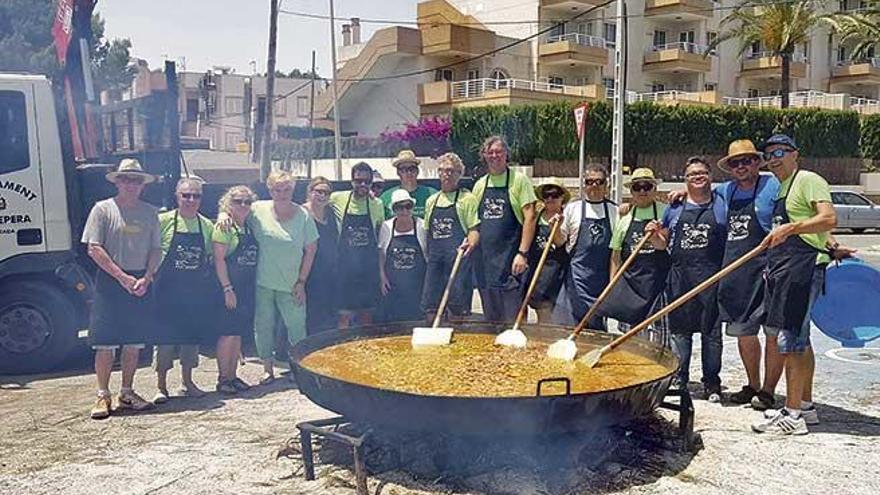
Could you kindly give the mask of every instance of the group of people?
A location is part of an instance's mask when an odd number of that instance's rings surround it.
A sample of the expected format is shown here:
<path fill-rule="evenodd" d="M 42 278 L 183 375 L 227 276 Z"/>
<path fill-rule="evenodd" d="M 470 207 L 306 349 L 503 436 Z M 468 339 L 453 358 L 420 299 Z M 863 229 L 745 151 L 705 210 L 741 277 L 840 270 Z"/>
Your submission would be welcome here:
<path fill-rule="evenodd" d="M 440 191 L 418 183 L 420 160 L 406 149 L 393 160 L 401 185 L 387 190 L 374 186 L 381 177 L 363 161 L 351 167 L 351 191 L 336 191 L 324 177 L 311 180 L 304 205 L 293 202 L 294 178 L 287 172 L 275 171 L 266 180 L 271 200 L 259 202 L 250 188 L 236 185 L 223 195 L 216 224 L 200 215 L 202 181 L 183 177 L 176 187 L 178 209 L 161 213 L 138 198 L 145 184 L 155 179 L 130 159 L 106 177 L 117 186 L 117 196 L 94 205 L 82 238 L 99 269 L 90 337 L 94 349 L 99 394 L 91 416 L 106 417 L 111 409 L 109 378 L 115 349 L 122 347 L 122 385 L 116 407 L 142 410 L 169 399 L 166 377 L 176 357 L 181 361 L 183 396 L 202 396 L 191 375 L 199 360 L 198 344 L 216 342 L 219 373 L 216 391 L 230 395 L 251 387 L 236 375 L 242 339 L 252 333 L 264 367 L 263 384 L 273 381 L 276 315 L 280 315 L 291 346 L 312 332 L 373 323 L 433 319 L 456 257 L 462 258 L 445 311 L 453 321 L 471 314 L 474 288 L 478 290 L 486 321 L 513 321 L 532 277 L 539 277 L 530 303 L 541 321 L 568 324 L 583 320 L 613 275 L 640 245 L 633 261 L 587 327 L 604 331 L 609 317 L 624 326 L 634 325 L 764 242 L 769 249 L 670 314 L 667 323 L 673 349 L 682 361 L 676 378 L 684 387 L 688 382 L 693 334 L 700 333 L 704 394 L 709 401 L 721 401 L 721 328 L 736 338 L 749 382 L 728 399 L 767 412 L 752 428 L 758 432 L 802 434 L 819 419 L 811 402 L 814 360 L 809 340 L 809 308 L 823 286 L 824 270 L 830 259 L 851 256 L 852 250 L 837 245 L 830 233 L 836 222 L 827 183 L 816 173 L 798 169 L 798 146 L 790 136 L 774 135 L 757 149 L 750 140 L 735 140 L 717 166 L 734 179 L 712 187 L 712 165 L 697 156 L 684 163 L 685 190 L 660 199 L 653 171 L 637 168 L 626 183 L 632 202 L 620 207 L 608 199 L 608 173 L 602 164 L 585 167 L 582 196 L 574 200 L 562 184 L 552 180 L 535 187 L 527 176 L 509 167 L 507 143 L 499 136 L 488 137 L 479 151 L 488 171 L 468 190 L 459 183 L 465 166 L 454 152 L 437 157 Z M 157 395 L 149 403 L 131 389 L 140 347 L 156 343 Z M 773 393 L 784 369 L 787 386 L 785 406 L 776 410 Z M 766 336 L 764 372 L 760 373 L 761 347 L 757 335 L 762 325 Z M 535 268 L 547 244 L 550 252 L 540 273 Z M 772 174 L 758 173 L 765 164 Z"/>

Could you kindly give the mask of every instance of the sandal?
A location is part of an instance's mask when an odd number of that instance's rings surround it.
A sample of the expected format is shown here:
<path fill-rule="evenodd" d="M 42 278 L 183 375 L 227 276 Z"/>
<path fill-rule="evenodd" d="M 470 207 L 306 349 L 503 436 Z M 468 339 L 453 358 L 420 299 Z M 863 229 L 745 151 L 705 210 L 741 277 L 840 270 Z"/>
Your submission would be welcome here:
<path fill-rule="evenodd" d="M 228 381 L 228 384 L 235 388 L 237 391 L 241 392 L 249 390 L 251 387 L 251 385 L 245 382 L 240 378 L 237 377 Z"/>
<path fill-rule="evenodd" d="M 222 394 L 227 395 L 235 395 L 239 390 L 233 385 L 231 381 L 223 381 L 218 383 L 216 386 L 216 391 Z"/>
<path fill-rule="evenodd" d="M 274 374 L 267 373 L 266 372 L 260 380 L 259 379 L 259 384 L 262 385 L 266 385 L 270 384 L 274 382 L 275 378 Z"/>

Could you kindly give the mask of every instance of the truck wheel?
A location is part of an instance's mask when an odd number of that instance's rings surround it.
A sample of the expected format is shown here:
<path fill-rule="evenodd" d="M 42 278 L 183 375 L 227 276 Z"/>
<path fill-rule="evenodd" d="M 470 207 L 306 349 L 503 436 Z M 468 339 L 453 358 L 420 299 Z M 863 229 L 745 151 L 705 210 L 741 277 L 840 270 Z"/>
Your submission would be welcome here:
<path fill-rule="evenodd" d="M 48 283 L 36 281 L 18 281 L 0 287 L 0 374 L 18 374 L 44 372 L 59 367 L 75 352 L 79 349 L 77 330 L 78 312 L 73 302 L 59 289 Z"/>
<path fill-rule="evenodd" d="M 851 228 L 850 230 L 855 234 L 861 234 L 865 232 L 866 230 L 866 228 Z"/>

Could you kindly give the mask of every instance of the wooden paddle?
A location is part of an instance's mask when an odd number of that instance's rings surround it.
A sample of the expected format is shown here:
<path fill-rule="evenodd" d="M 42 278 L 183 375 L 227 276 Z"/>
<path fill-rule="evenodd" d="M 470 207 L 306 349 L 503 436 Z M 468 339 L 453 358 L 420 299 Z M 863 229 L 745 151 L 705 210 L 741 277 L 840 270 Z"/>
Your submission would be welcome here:
<path fill-rule="evenodd" d="M 581 358 L 581 362 L 592 368 L 598 363 L 602 356 L 619 346 L 664 316 L 673 311 L 716 283 L 722 278 L 731 273 L 766 249 L 769 241 L 767 237 L 763 242 L 744 255 L 722 269 L 663 308 L 610 343 L 602 347 L 591 351 Z"/>
<path fill-rule="evenodd" d="M 560 223 L 558 217 L 554 222 L 550 232 L 548 240 L 545 246 L 534 273 L 529 286 L 518 313 L 513 327 L 499 334 L 495 341 L 496 345 L 497 344 L 513 347 L 525 347 L 527 338 L 519 329 L 522 321 L 527 313 L 529 302 L 536 286 L 547 257 L 551 248 Z"/>
<path fill-rule="evenodd" d="M 439 305 L 432 326 L 428 328 L 422 327 L 414 327 L 411 346 L 442 345 L 446 345 L 450 343 L 453 330 L 451 327 L 440 328 L 439 325 L 443 314 L 446 308 L 453 283 L 460 266 L 465 250 L 458 247 L 454 263 L 448 279 Z"/>
<path fill-rule="evenodd" d="M 583 330 L 596 313 L 599 307 L 635 260 L 642 248 L 646 243 L 655 233 L 653 232 L 644 235 L 620 268 L 616 272 L 608 284 L 591 307 L 588 312 L 581 320 L 567 339 L 559 340 L 548 348 L 548 355 L 549 357 L 571 361 L 575 358 L 577 351 L 576 345 L 574 341 Z"/>

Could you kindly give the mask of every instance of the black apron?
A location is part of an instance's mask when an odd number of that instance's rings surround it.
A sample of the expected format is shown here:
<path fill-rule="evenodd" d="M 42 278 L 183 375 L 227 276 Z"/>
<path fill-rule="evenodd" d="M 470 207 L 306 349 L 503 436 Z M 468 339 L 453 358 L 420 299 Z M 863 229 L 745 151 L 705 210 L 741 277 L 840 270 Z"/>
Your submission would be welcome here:
<path fill-rule="evenodd" d="M 396 219 L 392 221 L 392 237 L 386 251 L 384 269 L 390 285 L 390 290 L 383 300 L 383 319 L 388 322 L 401 321 L 410 321 L 424 319 L 424 314 L 421 309 L 420 302 L 425 277 L 426 265 L 424 254 L 418 240 L 414 217 L 413 233 L 404 235 L 395 235 Z"/>
<path fill-rule="evenodd" d="M 486 179 L 486 187 L 479 206 L 480 227 L 480 253 L 478 267 L 478 279 L 482 288 L 495 289 L 508 291 L 519 289 L 521 285 L 520 279 L 512 274 L 511 267 L 514 258 L 517 254 L 522 234 L 522 226 L 516 216 L 510 202 L 509 189 L 511 171 L 508 167 L 504 187 L 490 187 L 488 175 Z"/>
<path fill-rule="evenodd" d="M 339 283 L 339 278 L 337 268 L 338 260 L 337 249 L 339 237 L 339 231 L 335 215 L 328 209 L 325 214 L 325 223 L 315 222 L 319 236 L 316 253 L 309 279 L 306 284 L 307 306 L 307 333 L 311 334 L 321 331 L 336 328 L 338 321 L 338 314 L 337 302 Z"/>
<path fill-rule="evenodd" d="M 648 315 L 665 286 L 670 266 L 670 256 L 666 250 L 656 250 L 649 240 L 641 249 L 633 262 L 618 283 L 612 290 L 597 312 L 601 315 L 632 325 L 640 324 Z M 632 210 L 632 219 L 623 240 L 621 252 L 621 264 L 631 255 L 632 251 L 645 235 L 644 230 L 650 220 L 639 220 L 635 218 L 637 207 Z M 657 204 L 653 203 L 653 220 L 658 220 Z"/>
<path fill-rule="evenodd" d="M 531 308 L 548 308 L 554 305 L 564 282 L 565 276 L 569 261 L 569 256 L 564 246 L 552 246 L 548 254 L 529 303 Z M 530 271 L 534 273 L 541 256 L 548 242 L 553 242 L 550 238 L 551 226 L 541 224 L 541 213 L 536 214 L 536 234 L 530 252 L 529 261 Z"/>
<path fill-rule="evenodd" d="M 197 216 L 198 232 L 194 233 L 177 232 L 178 214 L 175 210 L 172 239 L 156 277 L 156 300 L 159 319 L 159 323 L 150 343 L 155 344 L 197 344 L 204 341 L 207 333 L 214 330 L 210 302 L 216 298 L 216 284 L 206 251 L 201 219 Z"/>
<path fill-rule="evenodd" d="M 422 310 L 433 312 L 437 309 L 459 248 L 466 235 L 459 218 L 457 210 L 457 204 L 461 189 L 455 192 L 452 204 L 446 207 L 438 207 L 437 203 L 442 194 L 437 195 L 430 217 L 426 219 L 428 232 L 427 245 L 427 268 L 422 299 Z M 450 292 L 448 306 L 455 314 L 465 314 L 470 312 L 473 287 L 471 276 L 471 255 L 463 258 Z"/>
<path fill-rule="evenodd" d="M 339 288 L 341 298 L 340 309 L 349 310 L 367 310 L 377 307 L 380 297 L 380 281 L 377 237 L 369 206 L 369 198 L 365 198 L 367 215 L 348 215 L 348 211 L 354 192 L 349 194 L 342 217 L 341 233 L 338 240 L 338 272 L 339 280 L 344 281 Z"/>
<path fill-rule="evenodd" d="M 819 250 L 805 242 L 799 235 L 791 235 L 784 243 L 768 250 L 766 277 L 766 294 L 765 298 L 766 318 L 765 324 L 770 327 L 799 332 L 807 316 L 811 285 Z M 795 172 L 785 196 L 775 201 L 773 213 L 773 228 L 790 222 L 785 203 L 792 186 L 794 185 L 798 171 Z M 865 301 L 866 305 L 873 302 Z"/>
<path fill-rule="evenodd" d="M 667 282 L 668 300 L 673 301 L 713 275 L 721 268 L 724 246 L 723 228 L 716 221 L 713 209 L 714 195 L 708 204 L 692 209 L 686 209 L 685 204 L 673 232 L 673 241 L 670 253 L 672 264 Z M 672 333 L 698 333 L 704 330 L 709 331 L 717 325 L 718 320 L 717 283 L 669 314 L 669 326 Z"/>
<path fill-rule="evenodd" d="M 225 259 L 230 282 L 234 289 L 237 303 L 235 310 L 230 310 L 225 307 L 225 297 L 221 292 L 219 299 L 223 309 L 222 314 L 222 320 L 218 322 L 220 335 L 251 337 L 254 332 L 254 322 L 256 279 L 256 273 L 259 249 L 256 239 L 246 223 L 243 232 L 237 229 L 238 243 L 234 250 L 227 253 Z"/>
<path fill-rule="evenodd" d="M 764 283 L 763 274 L 767 261 L 766 253 L 762 253 L 722 279 L 718 285 L 718 299 L 721 322 L 748 323 L 759 324 L 764 322 Z M 751 199 L 734 200 L 736 185 L 733 190 L 729 201 L 727 218 L 728 228 L 723 261 L 723 265 L 727 266 L 759 245 L 766 235 L 758 220 L 755 201 L 762 180 L 759 176 Z"/>
<path fill-rule="evenodd" d="M 608 205 L 609 200 L 603 200 L 604 218 L 600 219 L 586 218 L 586 200 L 581 201 L 581 221 L 575 247 L 571 254 L 570 268 L 566 280 L 566 292 L 570 300 L 574 320 L 579 322 L 585 315 L 609 282 L 610 274 L 610 242 L 612 234 Z M 589 324 L 591 329 L 601 330 L 605 327 L 598 321 Z"/>
<path fill-rule="evenodd" d="M 95 295 L 90 314 L 90 326 L 88 334 L 88 342 L 90 346 L 115 346 L 129 344 L 144 344 L 156 329 L 154 295 L 152 284 L 145 295 L 141 297 L 134 296 L 121 286 L 117 280 L 99 268 L 95 278 Z M 132 276 L 139 279 L 144 276 L 145 270 L 126 272 Z"/>

